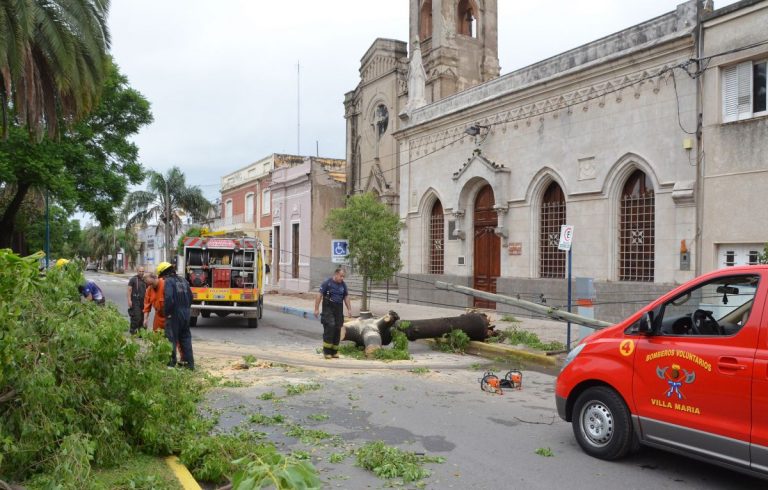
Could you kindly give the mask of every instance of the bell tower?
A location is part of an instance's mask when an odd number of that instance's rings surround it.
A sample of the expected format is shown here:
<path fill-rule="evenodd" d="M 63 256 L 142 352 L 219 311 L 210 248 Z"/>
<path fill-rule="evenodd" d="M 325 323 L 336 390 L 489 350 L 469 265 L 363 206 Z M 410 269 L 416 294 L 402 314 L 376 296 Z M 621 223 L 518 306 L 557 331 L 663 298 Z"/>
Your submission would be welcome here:
<path fill-rule="evenodd" d="M 414 41 L 419 41 L 426 77 L 426 94 L 427 102 L 434 102 L 458 92 L 498 77 L 500 72 L 498 57 L 498 37 L 497 0 L 410 0 L 410 18 L 409 41 L 411 48 L 409 54 L 413 53 Z"/>

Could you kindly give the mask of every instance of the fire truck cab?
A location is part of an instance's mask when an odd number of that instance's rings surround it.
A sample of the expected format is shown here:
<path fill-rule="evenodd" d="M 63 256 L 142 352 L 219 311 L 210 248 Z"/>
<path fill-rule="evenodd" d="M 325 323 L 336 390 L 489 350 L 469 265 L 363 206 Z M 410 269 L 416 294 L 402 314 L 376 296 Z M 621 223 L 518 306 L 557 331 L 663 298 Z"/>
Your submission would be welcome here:
<path fill-rule="evenodd" d="M 556 404 L 560 417 L 572 423 L 575 438 L 585 452 L 595 457 L 610 460 L 620 458 L 642 444 L 681 454 L 768 479 L 768 365 L 768 265 L 728 267 L 699 277 L 655 300 L 621 323 L 592 334 L 570 352 L 556 383 Z"/>
<path fill-rule="evenodd" d="M 193 301 L 190 325 L 195 327 L 199 315 L 206 319 L 213 313 L 221 317 L 231 314 L 241 314 L 247 319 L 249 327 L 256 328 L 263 311 L 263 286 L 266 270 L 264 247 L 260 239 L 250 237 L 224 236 L 203 236 L 184 238 L 184 272 L 193 293 Z"/>

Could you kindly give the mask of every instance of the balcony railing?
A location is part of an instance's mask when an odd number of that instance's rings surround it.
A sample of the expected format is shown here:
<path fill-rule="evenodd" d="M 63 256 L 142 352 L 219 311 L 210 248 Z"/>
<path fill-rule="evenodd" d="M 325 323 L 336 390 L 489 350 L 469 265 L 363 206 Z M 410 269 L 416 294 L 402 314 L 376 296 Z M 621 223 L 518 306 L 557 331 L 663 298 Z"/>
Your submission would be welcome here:
<path fill-rule="evenodd" d="M 237 215 L 228 216 L 214 220 L 212 223 L 212 229 L 217 230 L 234 230 L 255 228 L 255 214 L 235 214 Z"/>

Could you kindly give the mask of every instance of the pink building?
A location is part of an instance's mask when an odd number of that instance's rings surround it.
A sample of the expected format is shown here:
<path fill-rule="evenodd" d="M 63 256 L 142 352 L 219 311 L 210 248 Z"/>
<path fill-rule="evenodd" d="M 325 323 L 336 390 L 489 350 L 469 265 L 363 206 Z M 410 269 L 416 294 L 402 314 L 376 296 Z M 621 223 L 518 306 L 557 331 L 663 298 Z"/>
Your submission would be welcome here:
<path fill-rule="evenodd" d="M 272 172 L 271 183 L 268 189 L 271 193 L 271 209 L 273 248 L 271 283 L 280 288 L 306 292 L 316 288 L 320 282 L 330 275 L 335 267 L 331 259 L 331 235 L 324 229 L 325 221 L 331 209 L 345 206 L 346 160 L 314 157 L 306 157 L 300 165 L 276 167 Z"/>

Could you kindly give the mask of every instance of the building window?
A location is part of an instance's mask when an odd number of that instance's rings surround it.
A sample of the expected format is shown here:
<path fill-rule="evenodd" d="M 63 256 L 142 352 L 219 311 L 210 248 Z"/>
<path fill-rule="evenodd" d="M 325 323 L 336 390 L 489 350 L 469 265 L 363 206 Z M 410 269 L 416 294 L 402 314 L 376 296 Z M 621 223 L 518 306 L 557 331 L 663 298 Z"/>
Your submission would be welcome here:
<path fill-rule="evenodd" d="M 262 214 L 267 215 L 271 213 L 271 193 L 268 189 L 262 192 Z"/>
<path fill-rule="evenodd" d="M 389 118 L 388 111 L 387 107 L 383 104 L 379 104 L 375 109 L 374 118 L 374 130 L 376 134 L 377 139 L 381 139 L 384 135 L 388 127 L 388 122 Z"/>
<path fill-rule="evenodd" d="M 563 191 L 558 184 L 553 182 L 549 186 L 545 192 L 540 211 L 540 231 L 539 264 L 541 278 L 564 278 L 566 266 L 566 253 L 558 249 L 561 226 L 566 225 L 566 205 Z"/>
<path fill-rule="evenodd" d="M 766 73 L 768 62 L 764 61 L 757 62 L 749 61 L 723 69 L 722 83 L 723 89 L 723 122 L 731 122 L 768 114 L 768 109 L 766 103 L 766 94 L 768 90 L 768 85 Z"/>
<path fill-rule="evenodd" d="M 254 193 L 250 193 L 245 196 L 245 218 L 246 222 L 252 222 L 254 215 Z"/>
<path fill-rule="evenodd" d="M 720 244 L 717 248 L 717 268 L 736 266 L 751 265 L 756 265 L 760 263 L 761 255 L 761 245 L 757 244 Z"/>
<path fill-rule="evenodd" d="M 429 248 L 430 252 L 429 259 L 429 274 L 444 274 L 444 215 L 442 206 L 439 200 L 435 202 L 432 208 L 429 225 Z"/>
<path fill-rule="evenodd" d="M 458 33 L 464 35 L 472 37 L 477 37 L 477 31 L 476 27 L 477 17 L 477 9 L 471 0 L 461 0 L 458 5 Z"/>
<path fill-rule="evenodd" d="M 424 41 L 432 36 L 432 4 L 431 0 L 427 0 L 423 2 L 420 12 L 419 21 L 419 36 L 421 41 Z"/>
<path fill-rule="evenodd" d="M 233 201 L 230 199 L 228 199 L 225 204 L 225 210 L 224 219 L 226 224 L 232 224 L 233 222 Z"/>
<path fill-rule="evenodd" d="M 623 281 L 654 281 L 655 251 L 655 196 L 650 179 L 642 171 L 636 170 L 625 183 L 621 197 L 620 209 L 619 246 L 619 279 Z"/>

